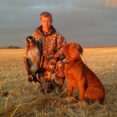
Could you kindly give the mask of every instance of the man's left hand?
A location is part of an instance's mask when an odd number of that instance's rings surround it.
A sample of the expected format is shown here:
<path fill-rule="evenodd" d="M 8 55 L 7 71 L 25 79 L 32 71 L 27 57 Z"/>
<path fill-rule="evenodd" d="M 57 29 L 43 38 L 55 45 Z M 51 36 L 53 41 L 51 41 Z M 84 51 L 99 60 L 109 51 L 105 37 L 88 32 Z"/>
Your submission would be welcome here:
<path fill-rule="evenodd" d="M 49 62 L 47 67 L 47 71 L 50 71 L 52 74 L 54 72 L 56 64 L 56 59 L 51 59 L 53 60 L 49 60 L 51 61 Z"/>

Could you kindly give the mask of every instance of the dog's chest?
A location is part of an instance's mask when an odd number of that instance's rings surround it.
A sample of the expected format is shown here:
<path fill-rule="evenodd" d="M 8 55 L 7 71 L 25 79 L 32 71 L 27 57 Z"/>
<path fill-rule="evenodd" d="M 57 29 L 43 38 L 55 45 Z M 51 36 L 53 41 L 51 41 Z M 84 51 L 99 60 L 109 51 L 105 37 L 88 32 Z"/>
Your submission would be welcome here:
<path fill-rule="evenodd" d="M 78 67 L 79 68 L 78 66 L 80 65 L 77 63 L 71 63 L 73 64 L 69 63 L 71 64 L 65 64 L 65 75 L 67 79 L 70 84 L 71 85 L 75 88 L 79 88 L 78 79 L 76 76 L 77 73 L 78 75 L 79 71 Z M 81 74 L 79 74 L 79 75 L 80 75 Z"/>
<path fill-rule="evenodd" d="M 79 87 L 78 82 L 73 73 L 73 68 L 72 67 L 67 69 L 66 67 L 66 77 L 68 81 L 68 85 L 69 84 L 73 87 L 79 89 Z"/>
<path fill-rule="evenodd" d="M 31 51 L 28 52 L 28 56 L 31 60 L 32 63 L 35 64 L 40 61 L 40 52 L 37 47 L 35 47 L 29 50 Z"/>
<path fill-rule="evenodd" d="M 69 79 L 70 79 L 74 77 L 73 74 L 73 66 L 72 66 L 69 64 L 65 64 L 65 74 L 68 80 Z"/>

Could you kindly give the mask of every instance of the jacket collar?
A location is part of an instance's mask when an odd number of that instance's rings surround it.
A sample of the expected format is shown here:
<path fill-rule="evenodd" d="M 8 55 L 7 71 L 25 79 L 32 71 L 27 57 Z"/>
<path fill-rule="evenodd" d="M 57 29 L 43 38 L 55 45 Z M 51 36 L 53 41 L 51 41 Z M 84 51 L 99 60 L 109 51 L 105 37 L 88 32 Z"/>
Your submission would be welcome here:
<path fill-rule="evenodd" d="M 44 36 L 48 36 L 53 34 L 56 33 L 56 29 L 52 26 L 54 25 L 51 25 L 50 30 L 46 35 L 42 29 L 42 25 L 40 26 L 36 29 L 36 31 L 39 35 L 40 34 Z"/>

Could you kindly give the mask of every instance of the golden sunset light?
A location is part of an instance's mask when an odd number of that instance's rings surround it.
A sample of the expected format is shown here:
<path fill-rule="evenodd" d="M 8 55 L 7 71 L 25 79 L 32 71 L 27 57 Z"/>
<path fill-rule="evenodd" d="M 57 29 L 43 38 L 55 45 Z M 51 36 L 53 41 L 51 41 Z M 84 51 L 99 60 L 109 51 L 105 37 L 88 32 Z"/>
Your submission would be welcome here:
<path fill-rule="evenodd" d="M 117 0 L 96 0 L 97 2 L 98 3 L 103 4 L 108 7 L 115 8 L 117 7 Z"/>
<path fill-rule="evenodd" d="M 111 7 L 117 7 L 117 0 L 105 0 L 105 2 L 106 6 Z"/>
<path fill-rule="evenodd" d="M 117 0 L 0 0 L 0 117 L 117 117 Z"/>

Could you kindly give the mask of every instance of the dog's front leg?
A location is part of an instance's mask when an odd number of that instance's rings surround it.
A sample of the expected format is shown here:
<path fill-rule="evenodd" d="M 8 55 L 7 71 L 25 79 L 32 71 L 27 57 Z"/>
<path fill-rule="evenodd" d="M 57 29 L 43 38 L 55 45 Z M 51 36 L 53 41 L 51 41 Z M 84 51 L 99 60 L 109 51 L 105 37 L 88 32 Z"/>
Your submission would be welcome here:
<path fill-rule="evenodd" d="M 71 97 L 73 92 L 73 89 L 72 84 L 71 86 L 69 82 L 68 84 L 68 88 L 69 92 L 68 90 L 68 96 Z"/>
<path fill-rule="evenodd" d="M 85 96 L 85 87 L 84 83 L 85 85 L 84 81 L 81 81 L 79 84 L 79 89 L 80 93 L 79 98 L 82 102 L 83 101 Z"/>

